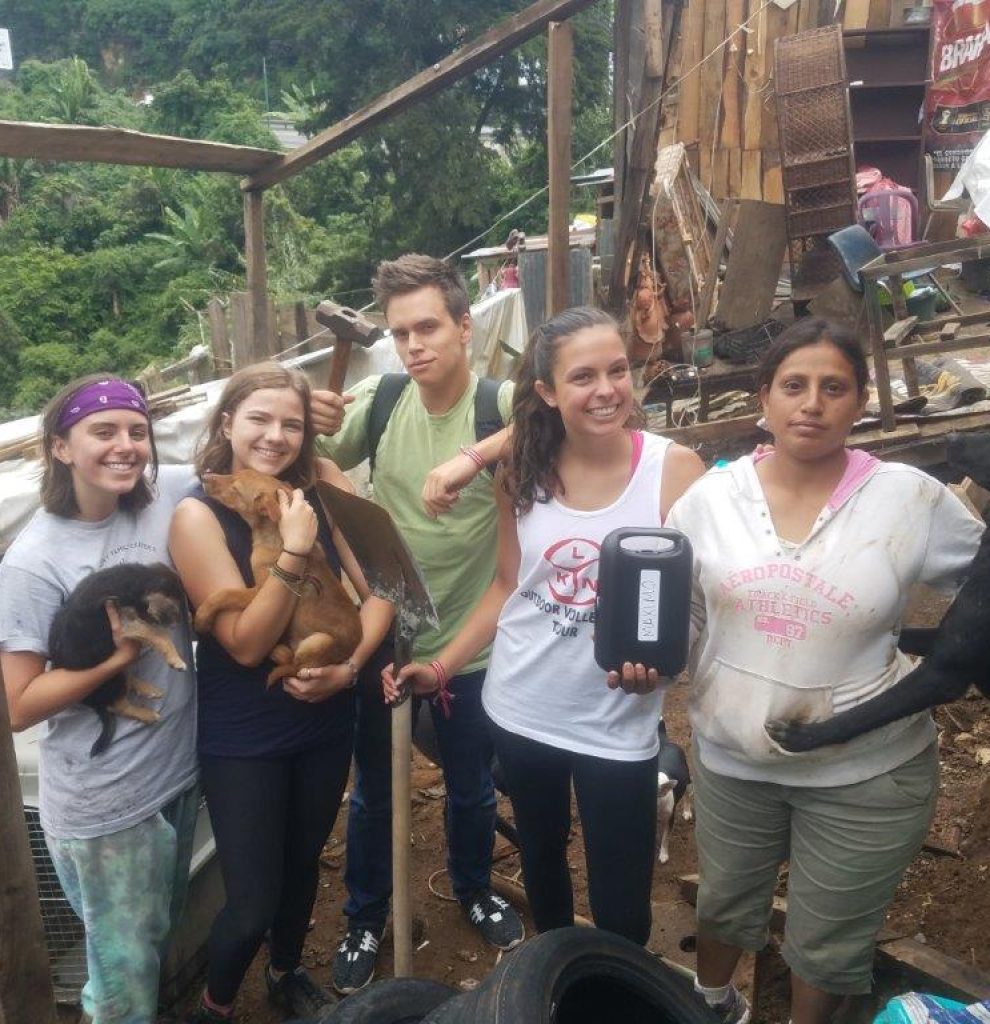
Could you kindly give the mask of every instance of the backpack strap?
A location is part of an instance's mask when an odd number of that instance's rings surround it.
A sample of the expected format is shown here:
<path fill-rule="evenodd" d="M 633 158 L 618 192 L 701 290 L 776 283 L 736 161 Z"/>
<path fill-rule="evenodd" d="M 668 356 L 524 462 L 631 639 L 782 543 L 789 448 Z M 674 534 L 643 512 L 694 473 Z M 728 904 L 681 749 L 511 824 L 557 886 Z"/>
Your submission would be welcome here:
<path fill-rule="evenodd" d="M 411 378 L 405 373 L 387 373 L 382 375 L 368 411 L 367 434 L 370 470 L 373 476 L 375 466 L 377 449 L 393 411 Z M 475 426 L 475 440 L 481 441 L 501 430 L 505 426 L 498 405 L 498 395 L 502 382 L 493 378 L 485 377 L 479 379 L 474 402 Z M 487 468 L 494 472 L 494 464 Z"/>
<path fill-rule="evenodd" d="M 391 415 L 402 393 L 411 380 L 410 375 L 403 373 L 387 373 L 382 375 L 369 409 L 367 426 L 370 472 L 373 477 L 375 467 L 377 448 L 384 433 Z"/>
<path fill-rule="evenodd" d="M 485 377 L 479 379 L 475 397 L 475 439 L 479 442 L 502 430 L 505 425 L 498 404 L 498 394 L 503 382 L 493 378 Z M 487 463 L 486 471 L 494 476 L 497 463 Z"/>

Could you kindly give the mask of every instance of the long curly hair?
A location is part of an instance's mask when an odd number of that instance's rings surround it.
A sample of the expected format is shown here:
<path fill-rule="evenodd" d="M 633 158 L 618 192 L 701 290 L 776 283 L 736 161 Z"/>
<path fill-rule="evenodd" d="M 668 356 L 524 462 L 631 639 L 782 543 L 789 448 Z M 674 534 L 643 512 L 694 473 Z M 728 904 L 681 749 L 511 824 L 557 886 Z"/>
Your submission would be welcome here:
<path fill-rule="evenodd" d="M 512 420 L 514 426 L 511 455 L 502 477 L 502 485 L 517 515 L 528 512 L 536 502 L 547 502 L 553 494 L 564 492 L 557 468 L 558 455 L 566 432 L 559 410 L 548 405 L 535 389 L 536 381 L 552 388 L 557 349 L 577 332 L 594 326 L 610 326 L 619 331 L 617 321 L 607 313 L 594 307 L 575 307 L 564 310 L 537 327 L 530 337 L 518 369 L 513 403 Z"/>

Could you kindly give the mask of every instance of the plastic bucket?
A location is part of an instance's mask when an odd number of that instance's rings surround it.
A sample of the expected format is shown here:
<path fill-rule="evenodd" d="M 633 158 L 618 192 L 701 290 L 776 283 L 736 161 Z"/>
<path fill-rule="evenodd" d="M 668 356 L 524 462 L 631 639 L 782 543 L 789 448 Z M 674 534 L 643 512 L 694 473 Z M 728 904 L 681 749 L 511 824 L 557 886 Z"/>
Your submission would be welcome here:
<path fill-rule="evenodd" d="M 709 330 L 703 329 L 692 332 L 685 332 L 682 337 L 683 352 L 685 361 L 699 367 L 710 366 L 714 360 L 713 345 L 713 333 Z"/>

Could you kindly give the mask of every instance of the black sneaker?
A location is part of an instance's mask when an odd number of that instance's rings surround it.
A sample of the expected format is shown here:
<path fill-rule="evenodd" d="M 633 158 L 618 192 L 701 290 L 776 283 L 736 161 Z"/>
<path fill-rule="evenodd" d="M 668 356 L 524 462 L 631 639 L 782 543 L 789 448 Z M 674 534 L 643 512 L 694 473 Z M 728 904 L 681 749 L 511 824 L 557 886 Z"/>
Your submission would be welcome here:
<path fill-rule="evenodd" d="M 509 903 L 491 890 L 485 890 L 468 899 L 461 902 L 471 923 L 477 928 L 486 942 L 499 949 L 509 950 L 521 943 L 525 934 L 523 922 Z"/>
<path fill-rule="evenodd" d="M 265 976 L 270 1000 L 281 1008 L 291 1017 L 317 1017 L 336 1002 L 331 994 L 316 984 L 305 969 L 300 966 L 293 971 L 284 973 L 277 980 L 273 977 L 270 967 L 266 969 Z"/>
<path fill-rule="evenodd" d="M 339 945 L 332 966 L 332 983 L 335 990 L 343 995 L 349 995 L 365 987 L 374 976 L 380 937 L 369 929 L 355 928 L 348 931 Z"/>

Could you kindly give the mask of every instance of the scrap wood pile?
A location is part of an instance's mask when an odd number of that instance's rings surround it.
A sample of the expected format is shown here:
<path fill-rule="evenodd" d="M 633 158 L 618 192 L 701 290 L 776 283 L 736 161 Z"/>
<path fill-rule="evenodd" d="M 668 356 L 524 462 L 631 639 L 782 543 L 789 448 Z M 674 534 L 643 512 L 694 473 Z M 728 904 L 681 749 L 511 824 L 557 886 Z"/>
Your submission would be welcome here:
<path fill-rule="evenodd" d="M 756 406 L 748 375 L 739 369 L 754 367 L 784 324 L 770 315 L 778 303 L 789 296 L 788 282 L 781 278 L 786 248 L 783 207 L 761 201 L 728 199 L 719 208 L 695 176 L 680 143 L 659 149 L 645 235 L 638 251 L 626 329 L 633 366 L 641 367 L 646 407 L 660 403 L 667 407 L 666 423 L 657 424 L 658 429 L 752 412 Z"/>
<path fill-rule="evenodd" d="M 152 420 L 158 420 L 173 413 L 179 409 L 205 400 L 206 396 L 203 392 L 193 392 L 189 385 L 182 385 L 148 396 L 148 405 Z M 41 453 L 41 436 L 32 429 L 29 435 L 9 442 L 0 446 L 0 462 L 23 458 L 39 458 Z"/>

